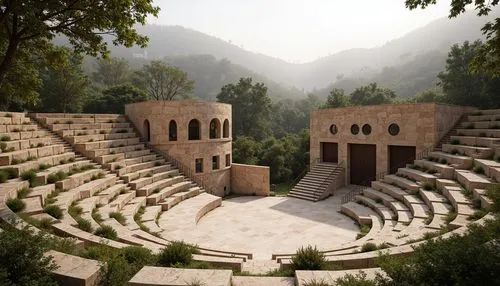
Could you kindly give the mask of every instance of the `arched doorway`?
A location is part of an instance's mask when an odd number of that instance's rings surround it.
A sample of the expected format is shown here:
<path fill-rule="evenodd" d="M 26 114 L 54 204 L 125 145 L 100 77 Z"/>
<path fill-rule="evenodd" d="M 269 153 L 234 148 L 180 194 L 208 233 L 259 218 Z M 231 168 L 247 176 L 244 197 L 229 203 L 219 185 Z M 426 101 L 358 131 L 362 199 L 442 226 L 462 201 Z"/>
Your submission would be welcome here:
<path fill-rule="evenodd" d="M 143 129 L 144 137 L 148 143 L 149 141 L 150 143 L 151 138 L 150 137 L 150 124 L 148 120 L 146 119 L 143 124 Z"/>
<path fill-rule="evenodd" d="M 189 122 L 188 127 L 188 140 L 199 140 L 201 139 L 200 128 L 200 123 L 197 119 L 193 119 Z"/>
<path fill-rule="evenodd" d="M 175 120 L 171 120 L 169 124 L 169 141 L 177 141 L 177 125 Z"/>
<path fill-rule="evenodd" d="M 210 134 L 209 138 L 212 139 L 216 139 L 220 138 L 220 121 L 216 118 L 215 118 L 211 120 L 209 128 L 210 128 Z"/>
<path fill-rule="evenodd" d="M 223 138 L 229 138 L 229 123 L 228 119 L 225 119 L 223 125 Z"/>

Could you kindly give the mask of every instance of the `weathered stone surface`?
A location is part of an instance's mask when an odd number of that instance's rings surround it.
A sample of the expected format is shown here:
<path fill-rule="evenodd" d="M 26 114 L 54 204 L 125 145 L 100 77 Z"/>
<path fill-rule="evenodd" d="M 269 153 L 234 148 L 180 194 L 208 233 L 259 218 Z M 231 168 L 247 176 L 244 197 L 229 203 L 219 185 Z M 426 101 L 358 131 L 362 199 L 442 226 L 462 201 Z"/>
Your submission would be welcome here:
<path fill-rule="evenodd" d="M 129 281 L 129 286 L 151 286 L 155 285 L 162 286 L 184 286 L 191 285 L 198 282 L 200 285 L 223 286 L 230 286 L 231 284 L 232 270 L 220 270 L 198 269 L 185 269 L 175 268 L 157 267 L 145 266 Z"/>

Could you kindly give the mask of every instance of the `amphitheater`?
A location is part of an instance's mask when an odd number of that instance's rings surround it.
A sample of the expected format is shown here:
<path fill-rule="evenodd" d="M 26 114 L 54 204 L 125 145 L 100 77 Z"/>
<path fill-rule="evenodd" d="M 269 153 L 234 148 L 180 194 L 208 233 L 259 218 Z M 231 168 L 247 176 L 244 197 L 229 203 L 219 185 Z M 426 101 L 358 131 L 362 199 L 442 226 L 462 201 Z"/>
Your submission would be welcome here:
<path fill-rule="evenodd" d="M 500 164 L 495 160 L 500 154 L 500 110 L 481 110 L 454 107 L 443 113 L 436 104 L 400 106 L 404 108 L 431 110 L 441 118 L 415 117 L 403 110 L 404 116 L 396 116 L 400 107 L 380 106 L 381 110 L 359 108 L 360 118 L 351 109 L 321 110 L 311 116 L 311 169 L 286 197 L 270 196 L 269 169 L 265 167 L 231 164 L 231 106 L 213 103 L 182 101 L 178 102 L 147 102 L 127 106 L 125 114 L 94 114 L 0 113 L 0 166 L 13 175 L 0 186 L 0 219 L 19 228 L 34 220 L 50 219 L 53 235 L 75 238 L 80 247 L 103 244 L 116 248 L 138 245 L 157 252 L 174 240 L 183 240 L 197 245 L 199 252 L 193 260 L 209 263 L 214 269 L 189 269 L 146 266 L 130 280 L 129 285 L 187 285 L 193 279 L 207 285 L 300 285 L 315 278 L 333 283 L 337 277 L 362 270 L 371 277 L 381 270 L 375 266 L 378 251 L 359 252 L 367 241 L 383 246 L 391 255 L 410 255 L 414 246 L 423 243 L 425 238 L 466 232 L 468 225 L 493 217 L 488 212 L 492 202 L 486 195 L 486 190 L 500 180 Z M 98 285 L 102 265 L 95 261 L 50 250 L 59 268 L 53 272 L 61 285 Z M 358 177 L 353 149 L 344 150 L 352 142 L 359 144 L 378 141 L 398 145 L 415 145 L 412 161 L 393 165 L 384 148 L 379 147 L 374 168 L 364 177 Z M 291 259 L 298 247 L 308 244 L 316 245 L 325 255 L 329 263 L 343 269 L 336 271 L 295 271 L 295 277 L 285 278 L 263 276 L 270 270 L 291 268 Z M 104 225 L 111 226 L 118 234 L 118 240 L 106 239 L 78 228 L 77 218 L 69 214 L 74 206 L 81 209 L 80 217 L 89 221 L 94 229 Z M 27 205 L 22 212 L 14 213 L 6 204 L 13 198 L 20 198 Z M 58 205 L 64 215 L 58 219 L 44 211 L 51 205 Z M 362 135 L 348 120 L 359 122 L 370 121 L 370 129 L 362 127 Z M 334 156 L 321 144 L 338 144 Z M 20 178 L 30 170 L 37 174 L 26 181 Z M 246 271 L 256 276 L 234 276 L 233 272 Z M 122 223 L 113 217 L 118 212 L 126 219 Z M 369 231 L 358 236 L 360 228 L 367 226 Z M 241 195 L 223 200 L 228 193 Z M 420 136 L 420 131 L 434 134 Z"/>

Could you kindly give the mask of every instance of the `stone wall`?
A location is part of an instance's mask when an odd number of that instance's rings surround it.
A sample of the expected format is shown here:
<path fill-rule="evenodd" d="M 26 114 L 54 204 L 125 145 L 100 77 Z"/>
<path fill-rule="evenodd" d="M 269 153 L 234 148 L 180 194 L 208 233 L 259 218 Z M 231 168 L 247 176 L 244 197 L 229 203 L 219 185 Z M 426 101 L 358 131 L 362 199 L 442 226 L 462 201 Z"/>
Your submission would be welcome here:
<path fill-rule="evenodd" d="M 269 167 L 264 166 L 260 166 L 239 164 L 233 164 L 231 168 L 231 192 L 234 194 L 252 195 L 263 196 L 268 196 L 270 192 L 270 172 Z"/>
<path fill-rule="evenodd" d="M 347 144 L 376 144 L 376 174 L 388 171 L 389 165 L 389 157 L 388 150 L 390 145 L 403 146 L 415 146 L 417 155 L 424 151 L 432 149 L 465 112 L 470 111 L 470 108 L 425 103 L 427 104 L 396 104 L 372 106 L 324 109 L 316 110 L 311 113 L 310 126 L 311 133 L 310 142 L 310 161 L 312 165 L 321 160 L 321 142 L 331 142 L 338 143 L 338 161 L 343 162 L 346 169 L 346 183 L 350 183 L 350 169 L 348 155 L 349 149 Z M 400 133 L 394 136 L 389 134 L 388 129 L 391 124 L 398 124 Z M 350 132 L 352 124 L 358 124 L 359 132 L 356 136 Z M 367 135 L 363 134 L 362 128 L 366 124 L 370 125 L 371 133 Z M 334 124 L 337 128 L 337 134 L 332 134 L 329 128 Z"/>
<path fill-rule="evenodd" d="M 145 139 L 147 135 L 145 120 L 149 121 L 149 131 L 150 143 L 157 148 L 165 151 L 171 156 L 192 170 L 196 170 L 195 159 L 203 159 L 203 172 L 194 175 L 199 179 L 217 195 L 222 196 L 230 191 L 231 165 L 232 158 L 231 105 L 221 103 L 187 100 L 180 101 L 152 101 L 126 105 L 125 114 L 136 126 Z M 188 128 L 189 122 L 195 118 L 200 124 L 200 132 L 201 138 L 197 140 L 188 140 Z M 210 122 L 214 119 L 219 123 L 216 139 L 210 139 Z M 177 126 L 176 140 L 172 142 L 169 130 L 169 124 L 174 119 Z M 212 163 L 213 156 L 219 156 L 219 169 L 212 169 Z M 224 123 L 227 119 L 227 134 L 223 133 Z M 227 155 L 229 160 L 229 167 L 226 162 Z"/>

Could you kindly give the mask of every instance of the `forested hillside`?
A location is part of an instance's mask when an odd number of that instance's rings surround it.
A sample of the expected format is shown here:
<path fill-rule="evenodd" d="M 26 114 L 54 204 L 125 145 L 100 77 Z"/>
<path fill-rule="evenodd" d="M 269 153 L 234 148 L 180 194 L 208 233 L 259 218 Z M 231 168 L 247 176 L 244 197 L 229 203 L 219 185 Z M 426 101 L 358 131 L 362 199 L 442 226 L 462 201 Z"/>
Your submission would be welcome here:
<path fill-rule="evenodd" d="M 415 61 L 424 55 L 432 51 L 440 51 L 443 56 L 440 62 L 443 66 L 446 53 L 452 44 L 461 43 L 467 40 L 472 41 L 481 37 L 480 29 L 487 19 L 476 17 L 474 13 L 467 13 L 455 19 L 450 20 L 446 18 L 439 19 L 398 39 L 393 40 L 380 47 L 365 49 L 352 49 L 321 58 L 313 62 L 301 64 L 291 64 L 282 60 L 247 51 L 235 45 L 220 39 L 189 29 L 178 26 L 165 26 L 149 25 L 142 27 L 137 27 L 139 31 L 150 37 L 150 43 L 146 49 L 135 48 L 112 47 L 112 55 L 116 57 L 132 58 L 133 56 L 146 55 L 148 59 L 196 55 L 212 55 L 218 60 L 226 58 L 232 63 L 239 65 L 253 72 L 285 86 L 294 86 L 300 89 L 312 90 L 314 88 L 321 89 L 336 81 L 337 76 L 348 78 L 356 78 L 359 73 L 367 70 L 377 72 L 386 67 L 396 67 Z M 411 95 L 413 88 L 410 87 L 402 93 Z M 183 69 L 189 74 L 194 73 L 188 69 Z M 235 68 L 234 71 L 245 72 Z M 181 62 L 187 61 L 182 58 Z"/>

